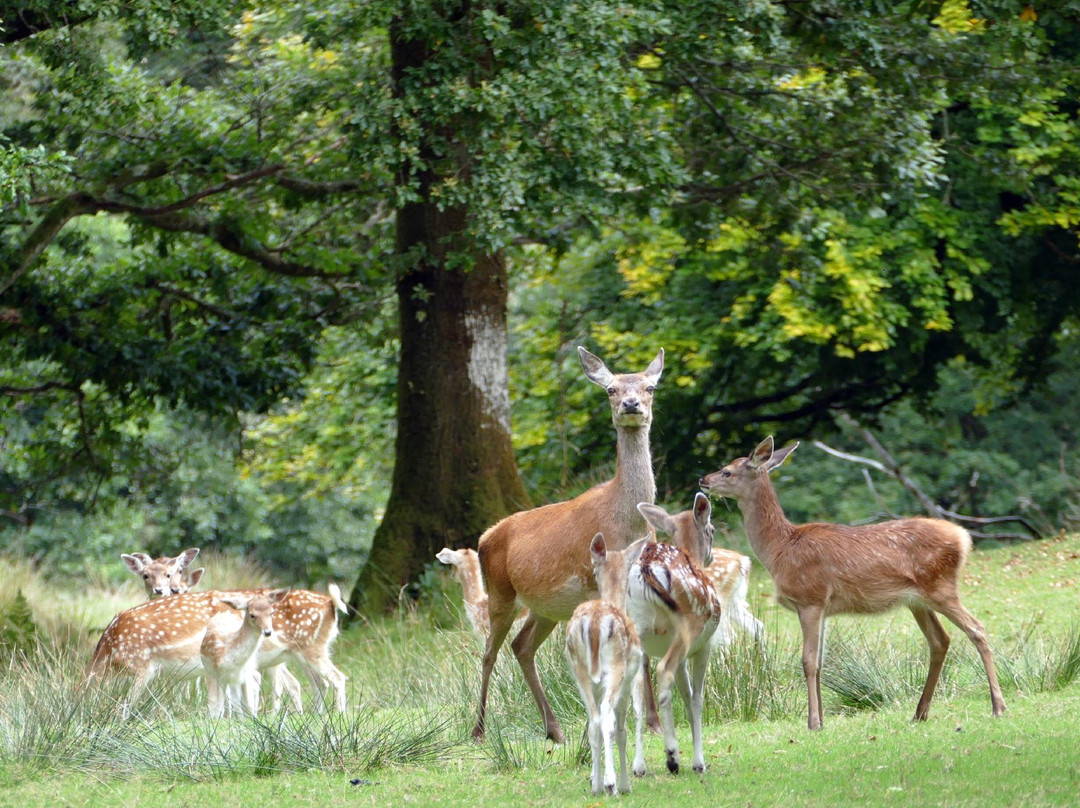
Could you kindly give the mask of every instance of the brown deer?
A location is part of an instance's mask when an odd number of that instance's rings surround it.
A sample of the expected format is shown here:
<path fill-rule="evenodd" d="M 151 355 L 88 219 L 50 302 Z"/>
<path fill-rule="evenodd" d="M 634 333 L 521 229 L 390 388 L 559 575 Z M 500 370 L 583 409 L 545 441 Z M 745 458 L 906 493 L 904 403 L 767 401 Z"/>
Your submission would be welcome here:
<path fill-rule="evenodd" d="M 258 595 L 266 590 L 241 590 L 229 592 L 189 592 L 146 602 L 117 614 L 102 633 L 88 666 L 87 678 L 92 679 L 110 672 L 123 672 L 135 676 L 127 704 L 132 704 L 155 677 L 164 671 L 182 678 L 191 678 L 202 672 L 201 645 L 207 626 L 214 615 L 230 607 L 221 602 L 221 597 Z M 259 669 L 272 668 L 290 659 L 299 662 L 307 674 L 317 695 L 316 708 L 321 708 L 327 680 L 333 686 L 336 706 L 340 712 L 346 709 L 345 675 L 333 665 L 328 654 L 338 631 L 336 611 L 346 609 L 337 586 L 330 583 L 330 595 L 304 590 L 292 590 L 275 608 L 275 635 L 264 640 L 257 652 Z M 299 700 L 294 693 L 294 703 L 299 707 Z"/>
<path fill-rule="evenodd" d="M 613 375 L 599 358 L 579 346 L 579 358 L 587 379 L 607 390 L 616 432 L 616 476 L 573 499 L 512 514 L 488 529 L 479 540 L 479 555 L 488 596 L 491 629 L 483 658 L 478 717 L 472 736 L 481 740 L 486 728 L 486 706 L 490 677 L 500 649 L 521 605 L 530 609 L 524 624 L 511 645 L 544 722 L 547 737 L 559 743 L 565 738 L 546 697 L 535 666 L 535 652 L 559 622 L 567 620 L 579 604 L 597 595 L 589 548 L 596 533 L 603 533 L 610 550 L 620 550 L 650 531 L 635 505 L 655 500 L 655 487 L 649 442 L 653 394 L 663 368 L 664 354 L 662 348 L 643 373 Z"/>
<path fill-rule="evenodd" d="M 940 519 L 910 518 L 856 527 L 827 523 L 793 524 L 786 519 L 768 474 L 783 463 L 798 443 L 775 452 L 772 437 L 765 438 L 748 457 L 738 458 L 700 481 L 706 492 L 737 498 L 751 546 L 774 580 L 779 604 L 797 613 L 803 635 L 802 662 L 808 690 L 808 727 L 812 730 L 822 727 L 821 685 L 820 678 L 826 617 L 843 613 L 866 614 L 881 613 L 902 605 L 911 611 L 929 646 L 929 669 L 914 720 L 925 720 L 951 642 L 937 614 L 941 613 L 968 635 L 981 657 L 989 683 L 993 716 L 1000 716 L 1006 710 L 983 625 L 962 606 L 957 592 L 961 569 L 972 547 L 970 535 L 961 527 Z"/>
<path fill-rule="evenodd" d="M 705 494 L 696 493 L 693 508 L 671 516 L 661 507 L 644 503 L 639 504 L 639 509 L 657 533 L 671 535 L 673 544 L 682 548 L 698 565 L 704 565 L 702 571 L 712 584 L 720 601 L 722 614 L 720 623 L 712 638 L 713 649 L 726 650 L 732 640 L 731 623 L 735 623 L 759 641 L 764 637 L 764 626 L 750 611 L 746 601 L 751 561 L 749 557 L 735 551 L 712 547 L 715 531 L 711 521 L 711 507 Z"/>
<path fill-rule="evenodd" d="M 626 715 L 631 696 L 635 702 L 638 746 L 641 747 L 642 713 L 639 675 L 643 657 L 641 644 L 633 624 L 625 611 L 629 564 L 636 560 L 647 540 L 639 540 L 623 551 L 608 551 L 603 534 L 597 533 L 591 545 L 593 569 L 601 599 L 587 601 L 577 607 L 567 625 L 566 638 L 566 655 L 587 712 L 588 735 L 592 759 L 591 785 L 594 794 L 617 794 L 612 743 L 618 747 L 620 760 L 618 792 L 630 793 L 626 746 Z"/>
<path fill-rule="evenodd" d="M 721 605 L 712 585 L 702 570 L 701 564 L 709 559 L 713 534 L 710 505 L 706 497 L 698 495 L 692 510 L 671 517 L 662 509 L 648 503 L 639 503 L 639 510 L 656 530 L 671 533 L 674 544 L 648 543 L 629 569 L 626 608 L 638 632 L 646 655 L 660 660 L 656 667 L 656 694 L 664 738 L 667 769 L 676 774 L 680 767 L 678 743 L 674 732 L 672 684 L 678 687 L 686 705 L 691 726 L 693 750 L 692 769 L 699 774 L 705 770 L 702 736 L 704 682 L 712 646 L 711 641 L 721 618 Z M 639 744 L 634 766 L 635 773 L 644 773 L 643 752 Z"/>
<path fill-rule="evenodd" d="M 267 590 L 255 595 L 221 595 L 216 601 L 232 608 L 217 613 L 208 622 L 200 647 L 200 657 L 207 685 L 207 700 L 211 718 L 238 716 L 242 710 L 249 715 L 257 714 L 259 681 L 257 651 L 260 641 L 273 635 L 274 607 L 289 593 L 287 589 Z"/>
<path fill-rule="evenodd" d="M 185 593 L 198 584 L 205 571 L 201 568 L 189 572 L 188 568 L 200 551 L 199 548 L 189 548 L 176 557 L 161 557 L 154 559 L 145 553 L 120 554 L 122 559 L 131 571 L 142 578 L 149 598 Z"/>

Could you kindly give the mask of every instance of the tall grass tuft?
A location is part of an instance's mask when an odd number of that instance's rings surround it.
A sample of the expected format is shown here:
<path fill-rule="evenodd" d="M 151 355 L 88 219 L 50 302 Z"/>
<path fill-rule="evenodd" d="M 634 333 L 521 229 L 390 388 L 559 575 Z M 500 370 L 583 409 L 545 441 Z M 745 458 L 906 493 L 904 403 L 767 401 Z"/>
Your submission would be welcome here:
<path fill-rule="evenodd" d="M 705 684 L 704 720 L 708 722 L 717 721 L 750 721 L 779 718 L 787 714 L 791 707 L 794 694 L 790 672 L 792 655 L 789 649 L 781 649 L 773 638 L 759 643 L 741 632 L 735 638 L 725 654 L 713 652 Z"/>
<path fill-rule="evenodd" d="M 1010 685 L 1019 691 L 1031 693 L 1059 691 L 1080 678 L 1080 624 L 1074 624 L 1062 635 L 1054 636 L 1036 635 L 1032 627 L 1026 627 L 1017 639 L 1013 647 L 997 655 L 999 675 L 1004 685 Z"/>

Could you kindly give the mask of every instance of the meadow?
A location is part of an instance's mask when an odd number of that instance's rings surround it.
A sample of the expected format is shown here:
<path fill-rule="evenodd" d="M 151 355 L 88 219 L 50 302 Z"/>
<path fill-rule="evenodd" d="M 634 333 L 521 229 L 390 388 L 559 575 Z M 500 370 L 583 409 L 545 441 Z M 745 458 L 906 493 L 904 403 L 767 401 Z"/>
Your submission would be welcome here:
<path fill-rule="evenodd" d="M 345 714 L 263 715 L 255 719 L 211 721 L 200 698 L 186 685 L 160 681 L 126 721 L 120 716 L 123 682 L 99 689 L 79 688 L 83 666 L 111 614 L 142 599 L 136 579 L 118 586 L 90 580 L 59 588 L 23 563 L 0 561 L 0 614 L 16 613 L 15 592 L 23 591 L 35 624 L 36 641 L 5 634 L 5 667 L 0 673 L 0 805 L 130 805 L 164 802 L 178 806 L 347 804 L 352 805 L 599 805 L 606 799 L 591 795 L 583 711 L 563 659 L 560 632 L 541 648 L 540 667 L 552 704 L 571 740 L 559 747 L 543 740 L 536 710 L 511 654 L 501 654 L 491 696 L 489 734 L 482 745 L 471 741 L 482 644 L 464 618 L 457 583 L 433 571 L 420 600 L 403 602 L 396 615 L 355 625 L 339 637 L 333 659 L 349 678 L 350 710 Z M 963 578 L 963 602 L 987 627 L 1009 709 L 1003 719 L 992 720 L 986 678 L 968 639 L 950 625 L 953 644 L 928 722 L 911 722 L 926 666 L 924 641 L 907 611 L 876 618 L 833 618 L 829 624 L 824 680 L 826 709 L 824 730 L 807 732 L 797 621 L 773 603 L 771 581 L 756 562 L 751 583 L 750 608 L 765 622 L 768 638 L 763 646 L 739 636 L 726 659 L 714 659 L 706 687 L 705 775 L 667 774 L 660 737 L 647 735 L 648 772 L 621 801 L 628 805 L 714 806 L 831 805 L 1073 805 L 1080 790 L 1080 536 L 1070 535 L 1030 543 L 983 545 L 972 555 Z M 204 560 L 209 573 L 201 588 L 269 584 L 256 568 L 219 558 Z M 680 743 L 688 754 L 689 729 L 678 709 Z"/>

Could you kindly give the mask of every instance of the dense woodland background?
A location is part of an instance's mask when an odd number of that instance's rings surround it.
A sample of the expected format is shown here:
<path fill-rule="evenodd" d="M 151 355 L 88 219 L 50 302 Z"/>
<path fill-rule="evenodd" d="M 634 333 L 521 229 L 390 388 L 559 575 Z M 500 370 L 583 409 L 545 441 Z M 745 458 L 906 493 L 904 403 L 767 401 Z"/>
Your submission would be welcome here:
<path fill-rule="evenodd" d="M 699 476 L 748 451 L 765 434 L 805 443 L 781 472 L 780 495 L 792 518 L 854 521 L 925 510 L 925 503 L 886 474 L 829 455 L 812 442 L 880 461 L 859 426 L 876 436 L 910 480 L 940 508 L 985 517 L 1022 515 L 1039 534 L 1075 529 L 1080 513 L 1077 443 L 1080 184 L 1080 2 L 510 2 L 33 0 L 0 5 L 0 550 L 33 558 L 48 571 L 124 573 L 119 552 L 174 553 L 189 545 L 254 556 L 283 581 L 356 580 L 351 604 L 372 611 L 423 583 L 440 546 L 474 544 L 482 529 L 514 509 L 570 496 L 611 474 L 615 451 L 607 402 L 577 367 L 575 345 L 586 345 L 617 371 L 641 370 L 660 346 L 667 351 L 652 434 L 661 505 L 688 507 Z M 721 506 L 715 516 L 738 526 L 738 510 Z"/>

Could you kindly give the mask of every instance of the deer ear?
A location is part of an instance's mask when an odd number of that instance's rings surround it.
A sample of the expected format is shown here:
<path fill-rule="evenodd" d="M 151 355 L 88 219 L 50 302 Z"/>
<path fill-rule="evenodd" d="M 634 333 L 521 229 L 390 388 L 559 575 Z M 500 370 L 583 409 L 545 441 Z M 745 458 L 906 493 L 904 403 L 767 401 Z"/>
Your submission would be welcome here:
<path fill-rule="evenodd" d="M 136 574 L 140 574 L 147 565 L 153 562 L 151 557 L 144 553 L 136 553 L 132 554 L 121 554 L 122 559 L 130 570 Z"/>
<path fill-rule="evenodd" d="M 649 536 L 644 538 L 637 540 L 628 546 L 625 551 L 625 558 L 627 567 L 631 566 L 638 558 L 650 540 Z"/>
<path fill-rule="evenodd" d="M 773 453 L 774 444 L 772 436 L 769 436 L 761 441 L 748 458 L 747 464 L 751 469 L 756 469 L 763 465 L 767 464 Z"/>
<path fill-rule="evenodd" d="M 200 550 L 199 548 L 189 548 L 182 553 L 178 558 L 179 564 L 178 569 L 185 569 L 190 565 L 199 554 Z"/>
<path fill-rule="evenodd" d="M 602 533 L 597 533 L 593 538 L 590 546 L 590 550 L 593 564 L 596 565 L 601 563 L 606 559 L 607 551 L 606 543 Z"/>
<path fill-rule="evenodd" d="M 693 515 L 696 522 L 703 525 L 708 523 L 711 516 L 711 504 L 705 494 L 698 492 L 695 496 L 693 507 Z"/>
<path fill-rule="evenodd" d="M 794 450 L 800 445 L 797 441 L 795 443 L 774 452 L 767 463 L 768 472 L 771 472 L 782 465 Z"/>
<path fill-rule="evenodd" d="M 200 568 L 191 572 L 189 576 L 189 585 L 193 587 L 198 584 L 202 577 L 205 572 L 205 568 Z"/>
<path fill-rule="evenodd" d="M 292 591 L 288 588 L 280 588 L 278 589 L 272 590 L 265 593 L 266 598 L 273 604 L 279 603 L 281 601 Z"/>
<path fill-rule="evenodd" d="M 675 523 L 671 516 L 662 508 L 653 504 L 644 502 L 637 503 L 637 508 L 648 524 L 657 531 L 673 535 L 675 530 Z"/>
<path fill-rule="evenodd" d="M 579 360 L 587 378 L 591 381 L 598 385 L 606 388 L 614 377 L 602 360 L 579 345 L 578 350 Z"/>
<path fill-rule="evenodd" d="M 458 564 L 459 556 L 457 552 L 449 548 L 444 548 L 436 554 L 436 559 L 445 564 L 452 565 Z"/>
<path fill-rule="evenodd" d="M 664 365 L 664 349 L 660 348 L 659 352 L 646 369 L 643 374 L 649 379 L 650 383 L 655 384 L 660 378 Z"/>

